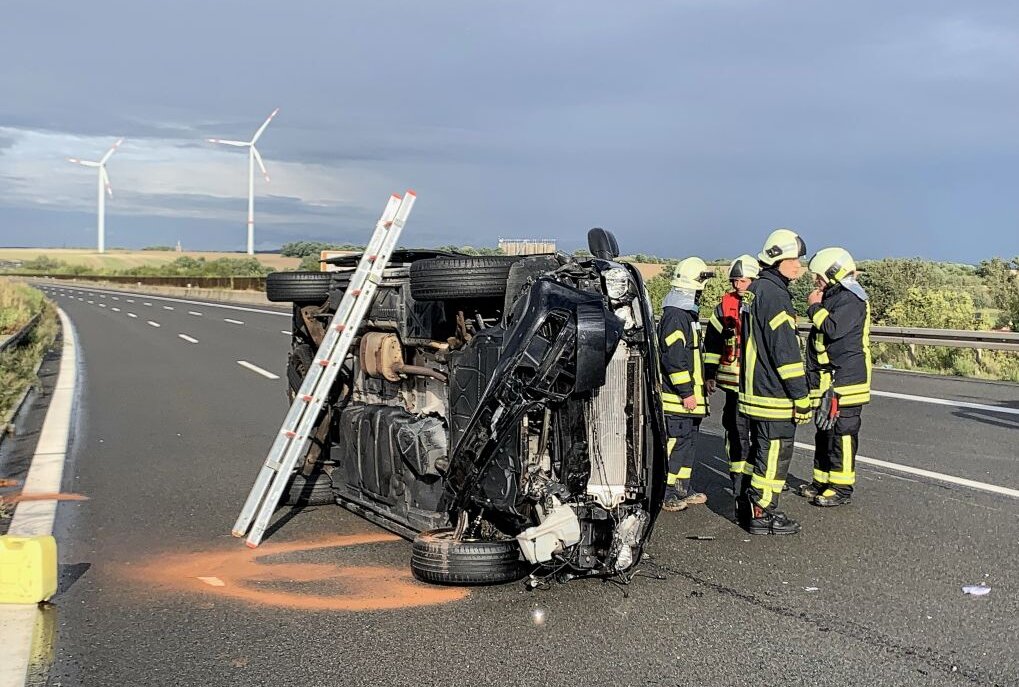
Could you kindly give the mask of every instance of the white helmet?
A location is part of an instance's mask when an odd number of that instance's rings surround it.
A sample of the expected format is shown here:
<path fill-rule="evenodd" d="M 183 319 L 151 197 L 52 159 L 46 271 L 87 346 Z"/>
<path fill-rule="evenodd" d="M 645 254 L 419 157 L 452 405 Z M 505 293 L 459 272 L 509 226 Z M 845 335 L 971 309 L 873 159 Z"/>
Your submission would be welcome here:
<path fill-rule="evenodd" d="M 678 288 L 698 291 L 703 289 L 706 281 L 714 276 L 713 272 L 708 270 L 706 263 L 698 257 L 688 257 L 677 264 L 674 269 L 671 284 L 672 288 Z"/>
<path fill-rule="evenodd" d="M 760 273 L 760 267 L 758 259 L 748 254 L 744 254 L 735 259 L 730 265 L 728 273 L 728 279 L 731 280 L 743 278 L 756 279 Z"/>
<path fill-rule="evenodd" d="M 780 228 L 772 232 L 767 239 L 761 252 L 758 256 L 758 260 L 765 265 L 772 266 L 783 260 L 800 258 L 806 254 L 806 246 L 801 237 L 791 230 Z"/>

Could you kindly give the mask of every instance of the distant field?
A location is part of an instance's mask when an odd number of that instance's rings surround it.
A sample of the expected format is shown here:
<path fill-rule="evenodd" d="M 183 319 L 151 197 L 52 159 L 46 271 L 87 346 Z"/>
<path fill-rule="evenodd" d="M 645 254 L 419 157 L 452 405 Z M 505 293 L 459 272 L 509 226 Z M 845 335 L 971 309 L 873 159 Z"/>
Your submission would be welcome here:
<path fill-rule="evenodd" d="M 18 260 L 25 261 L 42 256 L 63 261 L 73 265 L 81 264 L 96 269 L 126 269 L 146 265 L 159 265 L 171 262 L 183 255 L 194 258 L 204 257 L 208 260 L 223 258 L 233 258 L 237 259 L 249 257 L 244 253 L 236 252 L 212 252 L 186 251 L 179 253 L 172 251 L 109 250 L 103 254 L 84 249 L 52 249 L 0 248 L 0 261 Z M 265 265 L 278 269 L 294 269 L 301 263 L 299 258 L 281 256 L 277 254 L 255 254 L 255 258 Z"/>

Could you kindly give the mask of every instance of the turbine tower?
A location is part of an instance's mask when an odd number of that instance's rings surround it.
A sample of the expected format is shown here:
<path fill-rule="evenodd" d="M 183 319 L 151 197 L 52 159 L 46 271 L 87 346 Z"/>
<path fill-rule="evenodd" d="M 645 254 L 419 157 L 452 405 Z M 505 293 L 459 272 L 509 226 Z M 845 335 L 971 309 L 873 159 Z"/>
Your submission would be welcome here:
<path fill-rule="evenodd" d="M 257 130 L 251 140 L 247 142 L 241 141 L 217 139 L 209 138 L 207 142 L 237 147 L 247 147 L 249 151 L 248 205 L 247 232 L 247 254 L 254 255 L 254 166 L 256 161 L 267 183 L 270 181 L 265 165 L 255 145 L 271 121 L 279 111 L 277 107 Z"/>
<path fill-rule="evenodd" d="M 106 163 L 122 143 L 124 139 L 120 138 L 114 143 L 98 162 L 82 160 L 77 158 L 67 158 L 70 162 L 87 167 L 98 169 L 97 193 L 98 201 L 97 217 L 98 253 L 105 253 L 105 199 L 104 190 L 112 199 L 112 189 L 106 167 Z"/>

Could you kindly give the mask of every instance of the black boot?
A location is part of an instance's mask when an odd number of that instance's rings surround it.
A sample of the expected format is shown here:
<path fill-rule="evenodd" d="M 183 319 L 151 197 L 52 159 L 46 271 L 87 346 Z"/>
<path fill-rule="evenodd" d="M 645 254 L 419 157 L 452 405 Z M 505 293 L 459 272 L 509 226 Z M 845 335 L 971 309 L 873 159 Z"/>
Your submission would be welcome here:
<path fill-rule="evenodd" d="M 799 493 L 800 495 L 808 499 L 813 499 L 820 494 L 825 491 L 826 486 L 819 485 L 815 482 L 811 483 L 800 486 Z"/>
<path fill-rule="evenodd" d="M 787 517 L 784 513 L 764 509 L 755 504 L 750 506 L 751 516 L 745 528 L 749 534 L 763 534 L 784 535 L 797 534 L 800 530 L 800 524 Z"/>
<path fill-rule="evenodd" d="M 851 504 L 851 495 L 831 489 L 827 489 L 817 495 L 813 500 L 813 504 L 822 507 L 833 507 Z"/>

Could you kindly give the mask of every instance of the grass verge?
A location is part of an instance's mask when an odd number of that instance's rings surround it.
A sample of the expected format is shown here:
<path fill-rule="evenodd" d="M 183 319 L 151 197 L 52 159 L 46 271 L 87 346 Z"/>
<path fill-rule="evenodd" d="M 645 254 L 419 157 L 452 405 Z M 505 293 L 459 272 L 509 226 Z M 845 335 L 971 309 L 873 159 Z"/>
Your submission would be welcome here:
<path fill-rule="evenodd" d="M 58 320 L 55 308 L 38 291 L 27 286 L 0 280 L 0 322 L 11 322 L 10 329 L 0 329 L 1 333 L 12 333 L 39 312 L 43 313 L 41 320 L 27 337 L 19 344 L 0 353 L 0 419 L 6 419 L 8 414 L 25 389 L 36 380 L 36 369 L 41 359 L 53 344 L 58 330 Z"/>

